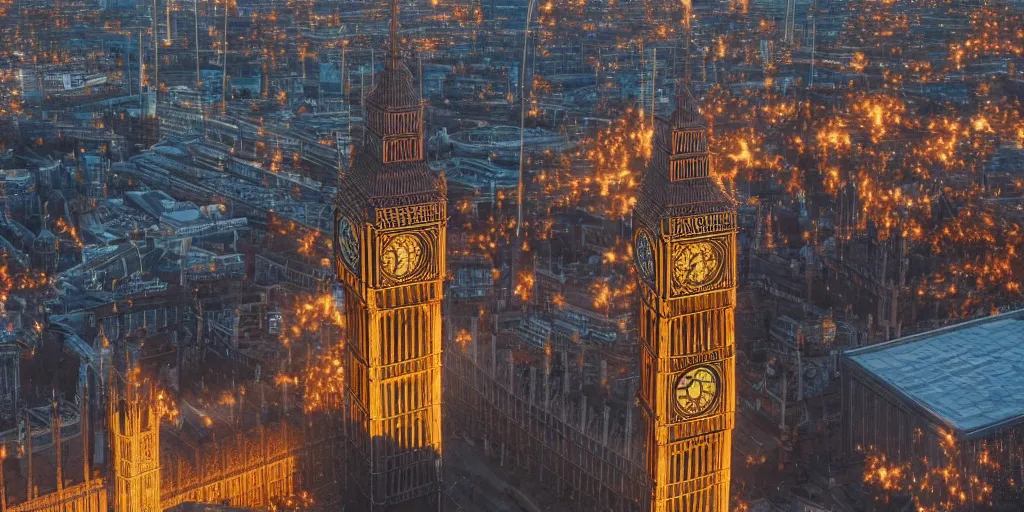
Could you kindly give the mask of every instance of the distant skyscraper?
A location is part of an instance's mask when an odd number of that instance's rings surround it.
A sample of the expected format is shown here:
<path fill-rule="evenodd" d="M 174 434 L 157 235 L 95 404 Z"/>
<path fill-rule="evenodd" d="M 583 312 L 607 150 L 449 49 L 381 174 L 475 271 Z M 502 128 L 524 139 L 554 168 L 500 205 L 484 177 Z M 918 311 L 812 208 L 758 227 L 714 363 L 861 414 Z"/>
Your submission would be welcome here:
<path fill-rule="evenodd" d="M 692 96 L 684 89 L 671 120 L 656 119 L 654 152 L 641 186 L 635 213 L 634 251 L 640 283 L 639 337 L 641 344 L 641 403 L 647 424 L 647 468 L 653 483 L 651 512 L 728 512 L 729 504 L 731 438 L 735 413 L 734 318 L 736 275 L 736 216 L 734 202 L 711 175 L 707 130 Z"/>
<path fill-rule="evenodd" d="M 365 129 L 363 147 L 354 155 L 352 169 L 340 177 L 335 220 L 334 252 L 337 274 L 345 289 L 345 307 L 347 312 L 348 424 L 349 497 L 356 501 L 354 510 L 394 510 L 397 504 L 416 511 L 439 510 L 441 492 L 441 356 L 442 328 L 441 307 L 445 269 L 446 184 L 443 178 L 435 178 L 424 160 L 423 122 L 424 106 L 408 69 L 399 59 L 396 46 L 397 5 L 393 2 L 391 48 L 383 71 L 377 76 L 375 88 L 365 97 Z"/>

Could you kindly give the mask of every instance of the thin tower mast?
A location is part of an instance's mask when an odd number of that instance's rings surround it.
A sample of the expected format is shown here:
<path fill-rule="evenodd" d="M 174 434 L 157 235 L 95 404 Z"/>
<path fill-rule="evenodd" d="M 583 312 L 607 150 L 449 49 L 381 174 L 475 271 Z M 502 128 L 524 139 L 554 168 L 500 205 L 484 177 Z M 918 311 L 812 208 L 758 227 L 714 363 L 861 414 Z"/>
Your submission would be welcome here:
<path fill-rule="evenodd" d="M 528 2 L 525 26 L 524 31 L 524 43 L 520 73 L 521 77 L 520 84 L 520 105 L 521 111 L 520 144 L 519 163 L 517 189 L 517 212 L 516 235 L 517 240 L 521 238 L 523 219 L 523 209 L 525 186 L 524 188 L 525 142 L 525 99 L 526 65 L 529 42 L 530 21 L 534 7 L 534 0 L 529 0 Z"/>
<path fill-rule="evenodd" d="M 159 94 L 159 49 L 160 43 L 159 39 L 158 8 L 158 0 L 153 0 L 152 9 L 152 37 L 154 56 L 154 78 L 152 86 L 156 89 L 156 94 Z"/>
<path fill-rule="evenodd" d="M 195 43 L 194 41 L 195 49 L 195 80 L 197 91 L 201 86 L 200 60 L 199 37 L 199 32 L 198 23 L 199 17 L 198 4 L 198 0 L 193 0 L 194 12 L 194 31 Z"/>
<path fill-rule="evenodd" d="M 143 86 L 145 82 L 143 45 L 143 27 L 140 25 L 138 36 L 138 52 L 139 74 L 138 81 L 139 79 L 140 111 L 140 118 L 145 116 L 144 109 L 145 111 L 144 105 Z"/>
<path fill-rule="evenodd" d="M 124 52 L 122 50 L 123 64 L 127 75 L 128 95 L 132 95 L 132 78 L 130 62 L 131 52 L 130 54 L 131 35 L 129 30 L 126 36 Z"/>
<path fill-rule="evenodd" d="M 657 55 L 657 48 L 653 48 L 652 57 L 652 69 L 651 92 L 651 111 L 650 115 L 652 128 L 655 122 L 656 102 L 657 93 L 656 88 Z"/>
<path fill-rule="evenodd" d="M 227 80 L 228 76 L 227 72 L 228 54 L 227 38 L 228 24 L 228 8 L 229 10 L 228 0 L 225 0 L 224 7 L 222 42 L 222 51 L 223 55 L 222 64 L 222 88 L 221 111 L 222 114 L 226 114 L 227 88 Z"/>
<path fill-rule="evenodd" d="M 166 16 L 165 22 L 166 26 L 166 41 L 169 46 L 172 41 L 172 34 L 171 11 L 171 0 L 166 0 L 165 8 Z"/>
<path fill-rule="evenodd" d="M 816 48 L 816 1 L 813 1 L 811 9 L 811 19 L 812 25 L 811 44 L 810 67 L 808 83 L 810 87 L 814 85 L 815 50 Z"/>

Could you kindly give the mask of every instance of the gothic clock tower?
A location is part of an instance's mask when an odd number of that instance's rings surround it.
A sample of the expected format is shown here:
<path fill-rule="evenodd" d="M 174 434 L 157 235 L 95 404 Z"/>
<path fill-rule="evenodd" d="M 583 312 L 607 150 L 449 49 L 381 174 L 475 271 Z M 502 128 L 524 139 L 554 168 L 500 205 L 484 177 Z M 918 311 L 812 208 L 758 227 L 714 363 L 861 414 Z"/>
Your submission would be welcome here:
<path fill-rule="evenodd" d="M 407 67 L 400 61 L 397 48 L 397 2 L 392 1 L 391 49 L 373 90 L 365 97 L 363 145 L 355 154 L 352 171 L 339 177 L 339 193 L 336 201 L 334 244 L 336 274 L 345 289 L 347 382 L 348 494 L 352 500 L 351 510 L 439 510 L 441 491 L 441 398 L 442 286 L 445 274 L 446 181 L 432 173 L 424 159 L 423 121 L 424 105 Z"/>
<path fill-rule="evenodd" d="M 151 382 L 141 382 L 139 365 L 128 355 L 124 374 L 115 373 L 111 381 L 111 401 L 108 412 L 109 429 L 112 435 L 110 442 L 114 472 L 113 499 L 113 512 L 161 512 L 159 443 L 160 435 L 160 417 L 156 409 L 154 389 Z"/>
<path fill-rule="evenodd" d="M 634 251 L 640 284 L 639 339 L 641 347 L 641 389 L 639 395 L 646 423 L 647 469 L 652 481 L 651 512 L 729 512 L 731 437 L 735 415 L 734 320 L 736 269 L 736 217 L 734 201 L 711 175 L 706 126 L 692 97 L 685 89 L 670 120 L 658 118 L 655 125 L 654 150 L 642 183 L 634 216 Z"/>

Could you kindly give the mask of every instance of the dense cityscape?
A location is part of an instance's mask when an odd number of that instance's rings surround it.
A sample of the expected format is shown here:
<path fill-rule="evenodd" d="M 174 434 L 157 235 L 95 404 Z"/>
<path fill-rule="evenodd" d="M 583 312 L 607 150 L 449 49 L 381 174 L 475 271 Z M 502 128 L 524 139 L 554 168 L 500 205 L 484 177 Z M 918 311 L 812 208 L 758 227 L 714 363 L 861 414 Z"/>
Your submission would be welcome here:
<path fill-rule="evenodd" d="M 1017 0 L 337 0 L 0 0 L 0 512 L 311 511 L 856 512 L 1021 511 L 1024 504 L 1024 107 L 1024 4 Z"/>

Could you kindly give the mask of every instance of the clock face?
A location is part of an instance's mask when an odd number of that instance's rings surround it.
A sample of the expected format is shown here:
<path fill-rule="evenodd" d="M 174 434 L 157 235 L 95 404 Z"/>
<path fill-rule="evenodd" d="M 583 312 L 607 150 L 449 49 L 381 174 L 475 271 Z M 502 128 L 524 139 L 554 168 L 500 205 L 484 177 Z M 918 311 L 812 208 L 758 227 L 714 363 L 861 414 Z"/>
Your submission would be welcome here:
<path fill-rule="evenodd" d="M 635 250 L 635 262 L 639 275 L 646 280 L 652 280 L 655 266 L 652 247 L 652 243 L 647 233 L 641 232 L 637 238 Z"/>
<path fill-rule="evenodd" d="M 420 269 L 425 262 L 425 249 L 423 241 L 420 237 L 410 234 L 401 234 L 388 241 L 384 247 L 381 257 L 381 267 L 384 273 L 395 279 L 400 280 L 407 278 Z"/>
<path fill-rule="evenodd" d="M 688 370 L 678 378 L 675 388 L 677 406 L 684 417 L 692 417 L 706 413 L 713 407 L 717 398 L 719 389 L 719 380 L 717 372 L 709 366 L 698 366 Z"/>
<path fill-rule="evenodd" d="M 721 265 L 716 248 L 709 242 L 699 242 L 690 244 L 676 246 L 674 253 L 673 281 L 675 285 L 687 288 L 698 287 L 707 284 L 716 276 Z"/>
<path fill-rule="evenodd" d="M 335 229 L 335 249 L 337 253 L 349 268 L 354 272 L 358 272 L 359 254 L 358 240 L 355 235 L 352 225 L 347 219 L 341 218 L 337 221 Z"/>

